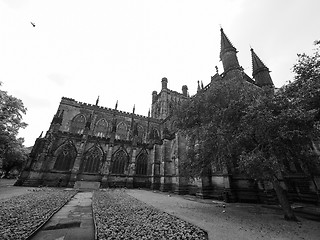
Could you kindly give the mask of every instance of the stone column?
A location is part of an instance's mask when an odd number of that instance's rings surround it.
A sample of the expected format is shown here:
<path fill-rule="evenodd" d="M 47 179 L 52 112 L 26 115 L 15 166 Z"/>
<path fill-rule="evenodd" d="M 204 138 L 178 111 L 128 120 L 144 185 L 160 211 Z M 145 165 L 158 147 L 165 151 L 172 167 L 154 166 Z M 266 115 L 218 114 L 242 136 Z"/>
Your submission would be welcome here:
<path fill-rule="evenodd" d="M 184 174 L 182 170 L 181 169 L 181 164 L 185 161 L 187 157 L 186 148 L 186 138 L 179 133 L 175 133 L 176 145 L 176 155 L 174 161 L 175 173 L 176 181 L 177 185 L 175 189 L 175 193 L 180 194 L 187 194 L 189 190 L 188 189 L 188 179 L 184 176 L 182 175 Z"/>
<path fill-rule="evenodd" d="M 136 152 L 136 148 L 133 148 L 132 153 L 131 160 L 129 164 L 127 180 L 126 185 L 127 188 L 133 188 L 133 180 L 135 173 L 135 168 Z"/>
<path fill-rule="evenodd" d="M 111 143 L 107 148 L 107 154 L 105 164 L 104 163 L 102 174 L 103 174 L 101 187 L 104 188 L 110 187 L 109 186 L 108 181 L 108 177 L 110 170 L 111 161 L 113 149 L 113 145 Z"/>
<path fill-rule="evenodd" d="M 78 179 L 77 178 L 78 173 L 80 168 L 81 160 L 82 159 L 86 144 L 87 140 L 87 136 L 85 135 L 84 135 L 82 140 L 79 144 L 78 151 L 76 158 L 73 165 L 68 183 L 68 187 L 73 187 L 75 183 Z"/>
<path fill-rule="evenodd" d="M 160 175 L 160 190 L 163 191 L 171 191 L 172 189 L 172 185 L 170 169 L 170 153 L 169 140 L 165 139 L 164 138 L 163 143 L 161 146 L 161 156 Z"/>
<path fill-rule="evenodd" d="M 154 145 L 152 150 L 151 148 L 149 155 L 149 159 L 148 159 L 150 162 L 151 170 L 150 187 L 152 189 L 154 189 L 154 184 L 155 178 L 154 180 L 155 174 L 155 149 L 154 151 L 155 146 Z"/>
<path fill-rule="evenodd" d="M 234 193 L 234 189 L 232 187 L 232 174 L 229 173 L 228 167 L 227 167 L 225 163 L 223 166 L 223 180 L 224 188 L 223 197 L 225 202 L 235 202 L 236 200 L 236 195 Z"/>
<path fill-rule="evenodd" d="M 160 186 L 160 150 L 160 146 L 155 144 L 154 143 L 153 148 L 151 153 L 152 169 L 152 174 L 151 189 L 155 190 L 159 190 Z"/>

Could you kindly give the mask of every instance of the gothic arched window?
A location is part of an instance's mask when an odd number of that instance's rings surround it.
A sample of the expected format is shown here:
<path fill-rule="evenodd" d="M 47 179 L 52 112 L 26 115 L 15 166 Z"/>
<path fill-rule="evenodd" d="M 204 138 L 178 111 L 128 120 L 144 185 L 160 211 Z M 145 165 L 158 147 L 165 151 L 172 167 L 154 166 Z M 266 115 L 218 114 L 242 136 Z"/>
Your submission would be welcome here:
<path fill-rule="evenodd" d="M 57 156 L 54 167 L 55 170 L 66 171 L 70 170 L 73 166 L 74 161 L 77 155 L 77 153 L 75 147 L 70 143 L 68 144 L 66 144 L 62 147 L 60 149 Z"/>
<path fill-rule="evenodd" d="M 140 153 L 137 158 L 136 163 L 136 175 L 147 175 L 147 169 L 148 155 L 144 152 L 142 153 Z"/>
<path fill-rule="evenodd" d="M 155 128 L 153 128 L 152 131 L 154 139 L 159 139 L 160 138 L 159 131 Z"/>
<path fill-rule="evenodd" d="M 103 154 L 100 148 L 96 146 L 92 148 L 84 154 L 82 161 L 82 163 L 80 169 L 81 172 L 94 173 L 98 173 L 99 171 L 99 167 L 101 163 L 103 155 Z"/>
<path fill-rule="evenodd" d="M 142 142 L 143 141 L 144 131 L 143 127 L 140 125 L 139 124 L 137 130 L 138 128 L 138 142 Z"/>
<path fill-rule="evenodd" d="M 86 120 L 84 116 L 85 115 L 78 115 L 75 117 L 74 118 L 71 123 L 71 132 L 73 133 L 82 134 L 84 130 L 86 122 Z"/>
<path fill-rule="evenodd" d="M 118 174 L 124 174 L 125 168 L 128 158 L 128 156 L 125 151 L 121 150 L 120 150 L 113 155 L 113 159 L 112 164 L 111 173 Z"/>
<path fill-rule="evenodd" d="M 118 124 L 116 131 L 116 135 L 117 137 L 116 136 L 117 139 L 126 140 L 127 138 L 127 127 L 125 123 L 123 122 L 122 122 Z"/>
<path fill-rule="evenodd" d="M 102 119 L 98 121 L 95 127 L 94 131 L 94 135 L 100 137 L 105 137 L 107 135 L 108 131 L 108 122 L 104 119 Z"/>

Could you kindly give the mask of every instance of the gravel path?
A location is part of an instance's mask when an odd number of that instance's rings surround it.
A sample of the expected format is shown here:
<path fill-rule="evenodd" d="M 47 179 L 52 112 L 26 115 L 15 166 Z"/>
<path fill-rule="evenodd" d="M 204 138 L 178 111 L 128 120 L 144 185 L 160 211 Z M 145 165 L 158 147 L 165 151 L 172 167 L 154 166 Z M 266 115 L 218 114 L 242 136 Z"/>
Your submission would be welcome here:
<path fill-rule="evenodd" d="M 222 202 L 197 199 L 190 196 L 168 195 L 168 193 L 155 192 L 143 190 L 127 190 L 128 194 L 146 203 L 198 226 L 207 231 L 210 239 L 228 240 L 231 239 L 242 239 L 246 240 L 251 239 L 285 239 L 292 240 L 297 239 L 320 240 L 320 223 L 304 219 L 300 219 L 300 223 L 292 222 L 288 222 L 284 220 L 282 214 L 272 210 L 263 208 L 259 205 L 234 203 L 235 204 L 225 204 L 225 209 Z"/>
<path fill-rule="evenodd" d="M 25 239 L 42 224 L 58 209 L 74 195 L 75 191 L 65 191 L 57 189 L 41 188 L 43 189 L 33 189 L 29 193 L 9 198 L 0 199 L 0 239 L 5 239 L 9 240 L 14 239 L 16 240 L 21 239 Z"/>
<path fill-rule="evenodd" d="M 124 190 L 107 190 L 105 191 L 97 191 L 94 193 L 93 204 L 93 210 L 97 227 L 98 239 L 135 239 L 139 240 L 143 239 L 158 240 L 175 239 L 206 240 L 207 236 L 203 230 L 189 223 L 155 208 L 149 205 L 144 203 L 129 195 Z"/>

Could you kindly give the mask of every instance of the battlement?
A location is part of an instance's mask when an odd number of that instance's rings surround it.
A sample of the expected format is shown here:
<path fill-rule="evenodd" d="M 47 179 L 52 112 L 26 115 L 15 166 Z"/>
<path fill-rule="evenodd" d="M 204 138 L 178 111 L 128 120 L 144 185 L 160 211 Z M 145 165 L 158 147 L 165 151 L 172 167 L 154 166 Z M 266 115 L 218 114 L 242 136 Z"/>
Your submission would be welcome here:
<path fill-rule="evenodd" d="M 73 98 L 62 97 L 62 100 L 69 101 L 76 102 Z"/>
<path fill-rule="evenodd" d="M 156 97 L 159 98 L 161 95 L 162 91 L 165 91 L 169 93 L 170 94 L 174 94 L 180 96 L 178 97 L 182 97 L 189 98 L 185 96 L 184 97 L 183 93 L 178 92 L 173 90 L 171 90 L 167 88 L 168 89 L 162 89 L 161 92 L 158 93 Z"/>
<path fill-rule="evenodd" d="M 118 110 L 111 108 L 100 106 L 93 104 L 83 102 L 74 100 L 75 99 L 64 97 L 62 97 L 61 103 L 63 103 L 75 105 L 81 107 L 94 109 L 93 110 L 103 111 L 112 112 L 113 114 L 116 113 L 116 115 L 120 115 L 128 117 L 132 117 L 132 113 L 124 111 Z M 137 119 L 149 120 L 148 119 L 148 118 L 153 122 L 158 122 L 156 119 L 150 118 L 147 116 L 142 115 L 138 114 L 133 114 L 133 117 Z"/>

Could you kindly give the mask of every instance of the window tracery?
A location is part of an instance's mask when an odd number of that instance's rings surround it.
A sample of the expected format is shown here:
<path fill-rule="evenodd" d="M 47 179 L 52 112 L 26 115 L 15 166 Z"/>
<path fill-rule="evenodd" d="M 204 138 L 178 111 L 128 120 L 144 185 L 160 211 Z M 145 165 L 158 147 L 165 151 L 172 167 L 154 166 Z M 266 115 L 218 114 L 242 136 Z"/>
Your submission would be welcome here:
<path fill-rule="evenodd" d="M 65 144 L 60 150 L 57 156 L 54 167 L 55 170 L 63 171 L 67 171 L 71 169 L 73 166 L 74 161 L 77 155 L 77 153 L 74 146 L 73 145 L 69 143 L 70 144 Z"/>
<path fill-rule="evenodd" d="M 144 128 L 140 125 L 139 124 L 137 130 L 138 128 L 138 142 L 142 142 L 143 140 L 144 132 Z"/>
<path fill-rule="evenodd" d="M 97 122 L 94 132 L 94 135 L 100 137 L 106 137 L 106 136 L 108 133 L 108 122 L 104 119 L 102 119 Z"/>
<path fill-rule="evenodd" d="M 86 122 L 86 120 L 84 116 L 85 115 L 78 115 L 75 117 L 74 118 L 71 123 L 71 132 L 73 133 L 82 134 L 84 130 Z"/>
<path fill-rule="evenodd" d="M 103 154 L 101 150 L 96 146 L 97 147 L 92 148 L 87 152 L 84 155 L 80 169 L 81 172 L 93 173 L 97 173 L 99 172 L 99 168 L 103 157 Z"/>
<path fill-rule="evenodd" d="M 137 158 L 136 163 L 136 175 L 147 175 L 147 165 L 148 157 L 147 153 L 143 152 L 144 153 L 140 153 Z"/>
<path fill-rule="evenodd" d="M 128 159 L 128 156 L 125 151 L 121 150 L 120 150 L 113 155 L 113 159 L 112 164 L 111 173 L 116 174 L 124 174 L 126 163 Z"/>
<path fill-rule="evenodd" d="M 123 122 L 122 122 L 118 124 L 116 132 L 116 137 L 117 139 L 126 140 L 127 138 L 127 127 L 125 123 Z"/>

